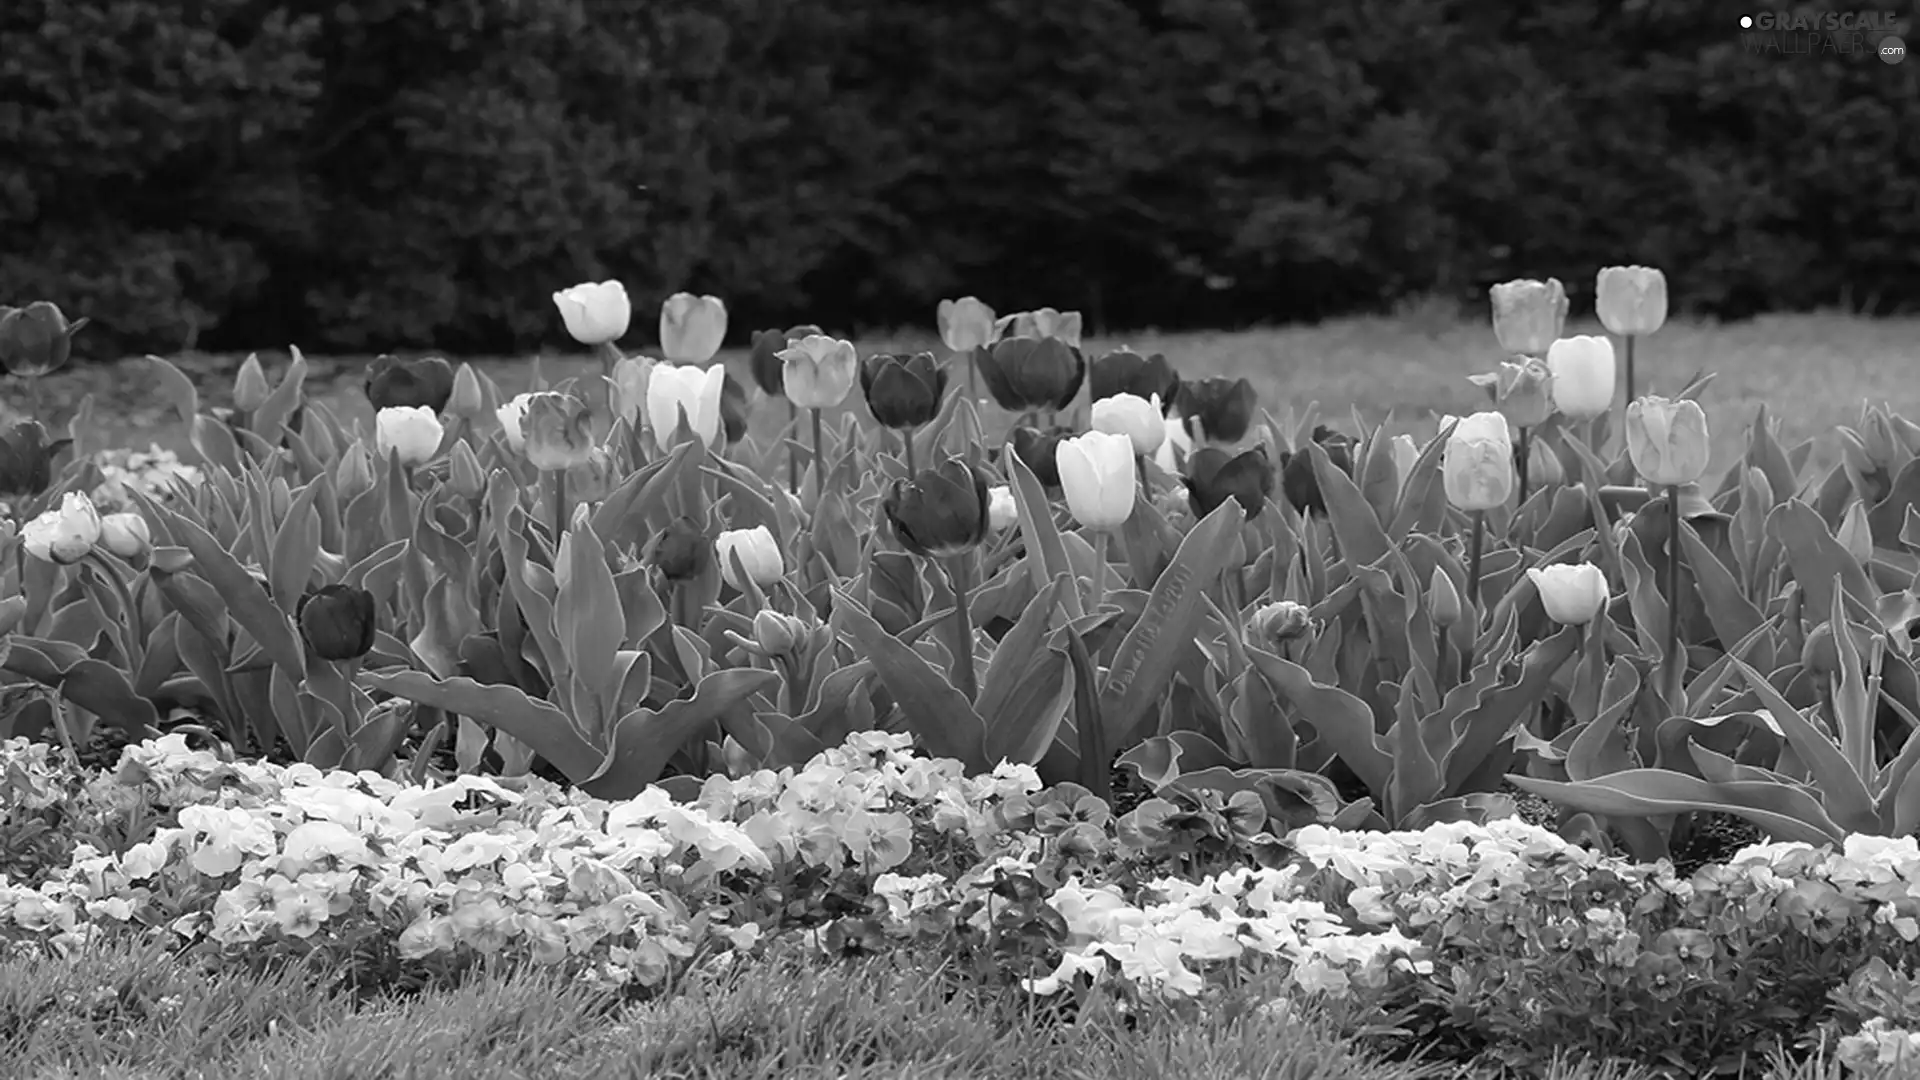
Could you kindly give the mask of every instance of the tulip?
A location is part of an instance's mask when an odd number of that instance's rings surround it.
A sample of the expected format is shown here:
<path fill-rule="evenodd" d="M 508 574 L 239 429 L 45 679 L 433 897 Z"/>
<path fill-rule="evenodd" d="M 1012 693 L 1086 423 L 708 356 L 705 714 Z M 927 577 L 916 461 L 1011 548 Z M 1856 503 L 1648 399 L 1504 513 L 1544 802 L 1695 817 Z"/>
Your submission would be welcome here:
<path fill-rule="evenodd" d="M 1320 630 L 1308 606 L 1292 601 L 1280 601 L 1262 605 L 1246 621 L 1245 634 L 1247 643 L 1297 662 L 1301 661 L 1304 650 L 1295 645 L 1308 645 Z"/>
<path fill-rule="evenodd" d="M 1077 351 L 1081 346 L 1082 314 L 1076 311 L 1064 312 L 1048 307 L 1009 315 L 998 319 L 994 325 L 994 340 L 1017 337 L 1060 340 Z"/>
<path fill-rule="evenodd" d="M 140 558 L 151 550 L 151 533 L 146 520 L 138 513 L 120 512 L 106 515 L 101 518 L 101 528 L 99 544 L 113 554 L 129 561 Z"/>
<path fill-rule="evenodd" d="M 1673 400 L 1647 395 L 1631 403 L 1627 410 L 1627 438 L 1629 455 L 1636 470 L 1649 484 L 1666 487 L 1696 482 L 1706 470 L 1711 450 L 1706 418 L 1699 404 L 1690 400 Z"/>
<path fill-rule="evenodd" d="M 456 374 L 449 362 L 439 357 L 428 357 L 410 361 L 400 361 L 390 356 L 380 356 L 369 366 L 364 382 L 365 394 L 376 410 L 397 407 L 423 407 L 435 413 L 445 410 L 454 390 Z"/>
<path fill-rule="evenodd" d="M 941 339 L 950 351 L 961 353 L 980 348 L 993 340 L 995 329 L 995 316 L 993 310 L 975 297 L 969 296 L 956 300 L 941 300 L 937 308 L 937 323 Z"/>
<path fill-rule="evenodd" d="M 376 601 L 367 589 L 341 584 L 329 584 L 302 596 L 295 612 L 302 636 L 310 650 L 321 659 L 335 662 L 357 660 L 368 654 L 375 644 L 376 621 Z"/>
<path fill-rule="evenodd" d="M 1246 378 L 1211 377 L 1203 380 L 1182 382 L 1179 392 L 1178 412 L 1199 426 L 1194 436 L 1200 444 L 1232 445 L 1246 438 L 1257 406 L 1257 393 Z"/>
<path fill-rule="evenodd" d="M 376 447 L 383 463 L 392 455 L 397 455 L 402 465 L 410 467 L 425 463 L 434 456 L 444 436 L 442 425 L 432 409 L 425 407 L 394 406 L 380 409 L 376 415 Z"/>
<path fill-rule="evenodd" d="M 782 552 L 768 528 L 762 525 L 747 529 L 734 529 L 721 532 L 715 541 L 714 546 L 723 579 L 731 587 L 744 593 L 745 587 L 737 576 L 734 566 L 736 558 L 750 581 L 761 588 L 770 586 L 781 579 L 785 572 Z"/>
<path fill-rule="evenodd" d="M 1835 538 L 1854 560 L 1864 566 L 1871 560 L 1874 548 L 1866 504 L 1856 500 L 1850 504 L 1835 534 Z"/>
<path fill-rule="evenodd" d="M 1560 337 L 1569 306 L 1564 287 L 1556 278 L 1544 282 L 1529 279 L 1510 281 L 1490 288 L 1495 334 L 1502 348 L 1509 353 L 1534 357 L 1542 356 L 1554 340 Z"/>
<path fill-rule="evenodd" d="M 1407 483 L 1418 461 L 1421 452 L 1419 447 L 1410 435 L 1402 434 L 1394 437 L 1390 444 L 1390 450 L 1399 482 L 1403 485 Z"/>
<path fill-rule="evenodd" d="M 922 352 L 907 356 L 874 354 L 864 361 L 860 369 L 861 386 L 873 416 L 883 427 L 898 430 L 908 429 L 931 422 L 938 414 L 948 381 L 947 373 L 931 352 Z"/>
<path fill-rule="evenodd" d="M 722 299 L 711 295 L 699 296 L 682 292 L 669 297 L 663 304 L 660 319 L 660 337 L 663 355 L 668 362 L 678 364 L 705 364 L 715 357 L 723 344 L 728 322 L 727 310 Z"/>
<path fill-rule="evenodd" d="M 932 558 L 948 558 L 961 555 L 983 542 L 991 525 L 987 476 L 963 459 L 953 456 L 937 468 L 918 472 L 912 480 L 895 480 L 882 500 L 882 510 L 901 546 L 915 555 Z"/>
<path fill-rule="evenodd" d="M 1144 398 L 1128 393 L 1119 393 L 1093 401 L 1090 411 L 1090 427 L 1096 431 L 1128 436 L 1137 456 L 1145 457 L 1155 453 L 1166 438 L 1165 418 L 1158 396 Z"/>
<path fill-rule="evenodd" d="M 1090 530 L 1105 531 L 1120 528 L 1131 516 L 1137 491 L 1137 473 L 1132 439 L 1125 435 L 1093 431 L 1060 441 L 1056 450 L 1061 486 L 1071 513 L 1082 526 Z"/>
<path fill-rule="evenodd" d="M 71 445 L 72 439 L 48 440 L 46 429 L 37 421 L 25 419 L 0 432 L 0 497 L 15 498 L 40 495 L 52 485 L 52 464 L 54 457 Z"/>
<path fill-rule="evenodd" d="M 609 344 L 624 336 L 630 325 L 631 305 L 623 284 L 615 279 L 598 283 L 583 283 L 553 294 L 553 298 L 569 334 L 579 343 L 591 346 Z"/>
<path fill-rule="evenodd" d="M 1019 518 L 1017 501 L 1010 486 L 1001 485 L 990 488 L 988 506 L 989 528 L 994 531 L 1002 531 L 1017 524 Z"/>
<path fill-rule="evenodd" d="M 343 452 L 334 472 L 334 482 L 340 503 L 343 507 L 375 486 L 371 455 L 363 442 L 357 441 Z"/>
<path fill-rule="evenodd" d="M 533 394 L 528 402 L 522 425 L 524 433 L 524 453 L 531 464 L 540 471 L 561 472 L 590 461 L 596 445 L 591 432 L 591 415 L 585 403 L 570 394 L 548 391 Z"/>
<path fill-rule="evenodd" d="M 1520 363 L 1502 362 L 1496 372 L 1471 375 L 1469 381 L 1488 390 L 1497 410 L 1506 417 L 1511 428 L 1530 428 L 1545 421 L 1551 410 L 1551 374 L 1547 364 L 1536 358 L 1526 357 Z"/>
<path fill-rule="evenodd" d="M 1164 472 L 1171 474 L 1177 473 L 1194 449 L 1193 441 L 1187 430 L 1185 419 L 1177 415 L 1168 415 L 1163 420 L 1164 439 L 1155 455 L 1155 463 Z"/>
<path fill-rule="evenodd" d="M 614 415 L 623 420 L 633 429 L 647 400 L 647 390 L 656 361 L 647 356 L 627 356 L 614 363 L 611 377 L 613 389 Z"/>
<path fill-rule="evenodd" d="M 850 342 L 821 335 L 811 335 L 795 342 L 778 354 L 784 362 L 783 379 L 787 397 L 801 408 L 824 409 L 838 407 L 851 390 L 859 374 L 859 365 L 854 347 Z"/>
<path fill-rule="evenodd" d="M 1463 614 L 1461 598 L 1451 578 L 1442 567 L 1436 566 L 1432 574 L 1426 596 L 1430 617 L 1436 626 L 1444 630 L 1458 623 Z"/>
<path fill-rule="evenodd" d="M 1077 396 L 1085 374 L 1085 361 L 1080 352 L 1061 339 L 1015 336 L 1001 339 L 976 354 L 976 362 L 990 395 L 1001 407 L 1013 412 L 1030 412 L 1043 409 L 1056 410 L 1066 408 Z"/>
<path fill-rule="evenodd" d="M 1058 489 L 1061 483 L 1057 462 L 1057 448 L 1060 442 L 1073 434 L 1069 429 L 1054 428 L 1043 431 L 1028 427 L 1020 427 L 1012 432 L 1010 439 L 1014 452 L 1045 488 Z"/>
<path fill-rule="evenodd" d="M 449 396 L 443 407 L 444 412 L 472 423 L 480 419 L 483 414 L 486 397 L 477 372 L 470 363 L 463 362 L 456 371 Z"/>
<path fill-rule="evenodd" d="M 1548 616 L 1556 623 L 1568 626 L 1581 626 L 1591 622 L 1607 603 L 1608 585 L 1603 570 L 1590 563 L 1581 563 L 1576 565 L 1557 564 L 1544 567 L 1529 567 L 1526 572 L 1535 589 Z"/>
<path fill-rule="evenodd" d="M 95 507 L 85 493 L 67 492 L 59 507 L 46 510 L 23 526 L 20 533 L 21 541 L 27 553 L 41 560 L 69 566 L 79 561 L 92 551 L 102 535 L 102 520 Z"/>
<path fill-rule="evenodd" d="M 59 308 L 48 301 L 35 301 L 24 308 L 0 307 L 0 373 L 12 374 L 34 380 L 63 368 L 69 360 L 72 336 L 91 321 L 85 318 L 69 323 Z"/>
<path fill-rule="evenodd" d="M 1327 512 L 1317 473 L 1310 454 L 1303 452 L 1282 454 L 1281 487 L 1284 496 L 1296 511 L 1304 514 L 1325 516 Z M 1349 476 L 1353 473 L 1352 438 L 1322 425 L 1317 425 L 1312 434 L 1312 441 L 1321 446 L 1333 465 Z"/>
<path fill-rule="evenodd" d="M 1443 451 L 1442 470 L 1447 497 L 1456 508 L 1470 512 L 1480 512 L 1504 505 L 1512 493 L 1515 481 L 1508 421 L 1499 412 L 1479 412 L 1460 420 L 1453 428 Z"/>
<path fill-rule="evenodd" d="M 1625 337 L 1644 335 L 1658 331 L 1663 325 L 1668 313 L 1668 293 L 1666 280 L 1661 269 L 1641 266 L 1611 266 L 1599 270 L 1596 285 L 1596 314 L 1609 332 Z"/>
<path fill-rule="evenodd" d="M 1164 411 L 1172 411 L 1180 388 L 1180 379 L 1164 355 L 1157 353 L 1148 358 L 1127 349 L 1120 349 L 1092 361 L 1088 370 L 1089 398 L 1095 402 L 1123 393 L 1146 399 L 1158 397 Z"/>
<path fill-rule="evenodd" d="M 724 368 L 718 365 L 705 368 L 662 363 L 655 365 L 647 384 L 647 413 L 658 446 L 663 452 L 671 449 L 675 435 L 683 419 L 693 435 L 709 448 L 714 447 L 721 436 L 721 404 L 725 375 Z"/>
<path fill-rule="evenodd" d="M 767 609 L 761 609 L 752 620 L 753 644 L 758 651 L 769 658 L 783 658 L 792 656 L 804 646 L 810 636 L 809 628 L 805 622 L 793 616 Z"/>
<path fill-rule="evenodd" d="M 1550 375 L 1550 395 L 1555 409 L 1572 419 L 1591 419 L 1605 414 L 1611 409 L 1615 390 L 1615 357 L 1611 342 L 1603 336 L 1582 335 L 1556 340 L 1547 351 L 1546 362 Z"/>
<path fill-rule="evenodd" d="M 569 466 L 566 470 L 566 486 L 570 497 L 580 503 L 592 503 L 602 501 L 610 494 L 618 479 L 612 457 L 606 449 L 592 446 L 585 460 Z"/>
<path fill-rule="evenodd" d="M 271 390 L 258 356 L 254 354 L 249 356 L 241 365 L 234 380 L 233 391 L 234 407 L 244 413 L 252 413 L 263 407 L 270 398 Z"/>
<path fill-rule="evenodd" d="M 472 446 L 464 439 L 455 439 L 449 451 L 448 485 L 458 494 L 470 499 L 478 498 L 486 488 L 486 475 Z"/>
<path fill-rule="evenodd" d="M 686 581 L 700 576 L 713 561 L 715 545 L 691 518 L 681 516 L 673 521 L 653 539 L 649 561 L 668 581 Z M 769 579 L 777 579 L 781 574 L 776 570 Z M 777 547 L 773 554 L 778 558 Z"/>
<path fill-rule="evenodd" d="M 808 336 L 823 334 L 821 328 L 815 325 L 802 325 L 783 331 L 770 329 L 757 332 L 750 341 L 750 368 L 756 383 L 768 397 L 784 397 L 784 363 L 779 354 L 795 342 Z"/>
<path fill-rule="evenodd" d="M 510 449 L 517 453 L 523 452 L 525 436 L 524 420 L 534 394 L 530 393 L 521 393 L 496 408 L 495 414 L 501 426 L 504 438 Z"/>
<path fill-rule="evenodd" d="M 1196 518 L 1204 518 L 1231 498 L 1239 504 L 1246 519 L 1251 520 L 1264 509 L 1275 488 L 1275 471 L 1264 444 L 1235 455 L 1214 447 L 1205 447 L 1194 452 L 1188 461 L 1185 482 L 1190 507 Z"/>

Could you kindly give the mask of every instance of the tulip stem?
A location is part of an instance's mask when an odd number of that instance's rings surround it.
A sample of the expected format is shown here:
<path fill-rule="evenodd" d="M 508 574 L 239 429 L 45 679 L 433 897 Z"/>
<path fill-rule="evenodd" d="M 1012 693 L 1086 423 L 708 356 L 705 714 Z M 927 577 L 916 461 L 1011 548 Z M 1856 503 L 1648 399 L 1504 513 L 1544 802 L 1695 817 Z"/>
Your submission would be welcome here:
<path fill-rule="evenodd" d="M 969 607 L 969 594 L 971 589 L 970 554 L 962 553 L 946 560 L 949 583 L 954 595 L 954 621 L 956 654 L 954 658 L 953 675 L 957 687 L 970 702 L 978 698 L 978 688 L 973 647 L 973 631 Z"/>
<path fill-rule="evenodd" d="M 979 400 L 978 381 L 978 372 L 979 366 L 978 361 L 979 349 L 969 349 L 967 353 L 967 364 L 969 391 L 971 399 L 976 402 Z"/>
<path fill-rule="evenodd" d="M 800 488 L 800 474 L 797 454 L 793 452 L 790 445 L 788 456 L 790 490 L 797 498 Z M 793 440 L 797 443 L 798 435 L 799 406 L 789 398 L 790 423 L 794 430 Z"/>
<path fill-rule="evenodd" d="M 1635 398 L 1636 385 L 1635 364 L 1635 346 L 1637 335 L 1627 333 L 1624 337 L 1624 364 L 1626 401 L 1629 405 Z"/>
<path fill-rule="evenodd" d="M 1468 587 L 1468 604 L 1474 609 L 1475 625 L 1478 626 L 1482 568 L 1482 560 L 1485 532 L 1485 510 L 1472 511 L 1472 529 L 1469 546 Z"/>
<path fill-rule="evenodd" d="M 139 609 L 135 606 L 130 589 L 104 556 L 97 549 L 88 553 L 86 559 L 95 575 L 105 580 L 122 609 L 118 623 L 124 634 L 124 645 L 130 671 L 138 672 L 143 664 L 145 639 L 140 633 Z"/>
<path fill-rule="evenodd" d="M 917 474 L 915 458 L 914 439 L 914 429 L 909 427 L 901 430 L 904 449 L 904 458 L 909 481 Z"/>
<path fill-rule="evenodd" d="M 814 456 L 813 464 L 816 472 L 817 497 L 824 500 L 825 490 L 825 465 L 823 441 L 823 428 L 822 411 L 818 408 L 811 409 Z"/>
<path fill-rule="evenodd" d="M 1525 504 L 1529 493 L 1530 454 L 1530 426 L 1518 426 L 1514 449 L 1517 477 L 1517 491 L 1516 510 Z"/>
<path fill-rule="evenodd" d="M 566 475 L 564 470 L 554 470 L 551 474 L 553 481 L 553 540 L 556 560 L 558 557 L 559 547 L 567 522 L 567 506 Z"/>
<path fill-rule="evenodd" d="M 1109 534 L 1105 529 L 1092 531 L 1093 567 L 1091 602 L 1089 612 L 1097 611 L 1103 602 L 1106 594 L 1106 578 L 1108 565 Z"/>
<path fill-rule="evenodd" d="M 1681 636 L 1683 613 L 1681 578 L 1683 551 L 1681 531 L 1684 525 L 1679 509 L 1680 487 L 1671 484 L 1667 489 L 1669 526 L 1667 578 L 1668 611 L 1667 644 L 1667 657 L 1671 667 L 1669 675 L 1672 689 L 1668 706 L 1675 710 L 1685 708 L 1680 696 L 1684 693 L 1687 662 Z"/>

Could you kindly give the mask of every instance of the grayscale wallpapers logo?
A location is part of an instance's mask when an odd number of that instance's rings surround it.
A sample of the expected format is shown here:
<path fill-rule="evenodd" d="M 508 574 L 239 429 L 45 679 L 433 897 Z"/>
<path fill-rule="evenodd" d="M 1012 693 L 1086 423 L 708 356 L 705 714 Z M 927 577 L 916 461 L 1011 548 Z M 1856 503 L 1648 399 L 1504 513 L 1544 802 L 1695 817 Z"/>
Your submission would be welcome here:
<path fill-rule="evenodd" d="M 1845 11 L 1780 13 L 1764 11 L 1739 17 L 1741 43 L 1750 55 L 1832 55 L 1858 57 L 1877 56 L 1884 63 L 1891 65 L 1902 63 L 1907 53 L 1897 11 Z"/>

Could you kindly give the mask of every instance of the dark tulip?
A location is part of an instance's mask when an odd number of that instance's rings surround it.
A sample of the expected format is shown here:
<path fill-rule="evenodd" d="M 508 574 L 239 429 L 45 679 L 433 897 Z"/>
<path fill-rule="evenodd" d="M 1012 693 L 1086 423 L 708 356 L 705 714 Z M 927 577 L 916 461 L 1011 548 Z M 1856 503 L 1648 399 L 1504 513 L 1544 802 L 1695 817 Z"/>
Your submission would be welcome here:
<path fill-rule="evenodd" d="M 1058 488 L 1060 483 L 1056 454 L 1059 442 L 1076 434 L 1068 428 L 1054 428 L 1044 431 L 1028 427 L 1020 427 L 1012 433 L 1011 440 L 1014 451 L 1041 484 L 1048 488 Z"/>
<path fill-rule="evenodd" d="M 1159 395 L 1164 413 L 1171 411 L 1175 405 L 1181 385 L 1179 377 L 1163 354 L 1156 353 L 1147 358 L 1124 348 L 1094 360 L 1089 364 L 1088 381 L 1091 401 L 1097 401 L 1123 393 L 1132 394 L 1144 399 Z"/>
<path fill-rule="evenodd" d="M 383 354 L 370 364 L 364 382 L 365 395 L 376 410 L 391 407 L 427 407 L 438 413 L 444 410 L 454 388 L 455 372 L 448 360 L 437 357 L 428 357 L 405 362 Z"/>
<path fill-rule="evenodd" d="M 1185 480 L 1191 509 L 1197 518 L 1203 518 L 1231 498 L 1237 501 L 1249 520 L 1257 515 L 1273 492 L 1275 482 L 1274 469 L 1263 445 L 1233 456 L 1213 447 L 1199 448 L 1188 458 L 1188 474 Z"/>
<path fill-rule="evenodd" d="M 1086 365 L 1081 352 L 1057 338 L 1014 337 L 1003 339 L 976 353 L 980 374 L 994 400 L 1003 408 L 1016 412 L 1066 408 L 1075 398 L 1085 377 Z"/>
<path fill-rule="evenodd" d="M 1182 416 L 1199 422 L 1202 430 L 1195 435 L 1208 442 L 1223 443 L 1237 442 L 1247 436 L 1257 405 L 1257 395 L 1249 380 L 1212 377 L 1205 379 L 1180 383 L 1178 410 Z"/>
<path fill-rule="evenodd" d="M 35 496 L 44 493 L 52 484 L 52 462 L 54 457 L 72 444 L 70 439 L 48 441 L 46 430 L 38 421 L 26 420 L 15 424 L 0 434 L 0 496 L 13 497 Z"/>
<path fill-rule="evenodd" d="M 0 306 L 0 372 L 32 378 L 43 376 L 63 368 L 69 360 L 72 336 L 87 325 L 89 320 L 85 318 L 69 323 L 59 308 L 48 301 L 36 301 L 23 308 Z"/>
<path fill-rule="evenodd" d="M 1281 484 L 1283 495 L 1297 512 L 1325 516 L 1326 507 L 1310 453 L 1282 453 Z M 1331 463 L 1349 476 L 1353 474 L 1352 439 L 1323 425 L 1317 425 L 1311 439 L 1327 453 Z"/>
<path fill-rule="evenodd" d="M 920 471 L 912 481 L 896 480 L 882 501 L 882 510 L 903 548 L 923 557 L 945 557 L 965 552 L 983 542 L 989 530 L 989 482 L 986 474 L 959 457 L 952 457 L 935 469 Z"/>
<path fill-rule="evenodd" d="M 790 328 L 784 332 L 772 329 L 759 331 L 752 336 L 750 350 L 750 368 L 755 382 L 764 393 L 771 397 L 784 397 L 784 362 L 778 355 L 792 340 L 823 332 L 818 326 L 808 324 Z"/>
<path fill-rule="evenodd" d="M 874 417 L 882 426 L 897 430 L 912 428 L 931 422 L 937 415 L 948 384 L 947 373 L 931 352 L 921 352 L 905 357 L 883 353 L 870 355 L 860 367 L 861 387 Z"/>
<path fill-rule="evenodd" d="M 727 445 L 738 443 L 747 434 L 749 415 L 749 405 L 745 388 L 728 369 L 723 376 L 720 410 L 724 437 Z"/>
<path fill-rule="evenodd" d="M 303 638 L 315 655 L 330 661 L 347 661 L 365 656 L 373 648 L 376 625 L 376 604 L 372 594 L 364 589 L 342 584 L 330 584 L 303 596 L 297 609 L 297 618 Z"/>
<path fill-rule="evenodd" d="M 674 520 L 654 538 L 649 562 L 669 580 L 684 581 L 699 577 L 712 565 L 714 556 L 714 542 L 690 518 L 683 516 Z"/>

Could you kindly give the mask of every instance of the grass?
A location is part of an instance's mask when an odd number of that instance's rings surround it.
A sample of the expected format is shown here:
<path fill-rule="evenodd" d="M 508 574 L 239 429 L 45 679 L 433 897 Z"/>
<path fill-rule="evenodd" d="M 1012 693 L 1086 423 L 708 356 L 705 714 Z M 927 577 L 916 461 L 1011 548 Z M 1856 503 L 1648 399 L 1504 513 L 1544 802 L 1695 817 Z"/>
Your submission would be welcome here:
<path fill-rule="evenodd" d="M 1788 444 L 1819 436 L 1817 462 L 1835 461 L 1834 426 L 1856 423 L 1863 403 L 1886 403 L 1901 414 L 1920 416 L 1920 382 L 1913 378 L 1912 340 L 1920 336 L 1920 319 L 1871 320 L 1841 315 L 1772 316 L 1730 326 L 1676 321 L 1643 343 L 1637 363 L 1640 390 L 1672 393 L 1700 369 L 1717 375 L 1703 396 L 1715 438 L 1715 468 L 1724 470 L 1743 453 L 1747 427 L 1763 403 L 1779 421 Z M 1431 436 L 1440 413 L 1465 413 L 1485 400 L 1465 376 L 1491 368 L 1500 358 L 1489 326 L 1447 317 L 1341 319 L 1311 326 L 1228 333 L 1139 334 L 1086 341 L 1090 356 L 1125 343 L 1139 351 L 1164 351 L 1186 377 L 1247 376 L 1275 416 L 1318 402 L 1320 415 L 1344 427 L 1353 408 L 1374 424 L 1392 415 L 1395 429 Z M 144 360 L 131 360 L 49 380 L 49 397 L 70 407 L 82 393 L 95 392 L 105 445 L 187 447 L 186 429 L 157 403 Z M 358 382 L 366 358 L 315 360 L 316 394 L 356 419 L 369 416 Z M 204 373 L 202 392 L 213 403 L 223 400 L 238 357 L 198 358 L 189 369 Z M 532 368 L 528 360 L 476 360 L 509 393 L 525 388 Z M 936 347 L 932 337 L 904 334 L 860 342 L 862 352 Z M 550 380 L 594 369 L 585 357 L 547 356 L 540 363 Z M 787 419 L 778 405 L 762 405 L 755 411 L 755 438 L 773 438 Z M 285 353 L 261 354 L 275 378 L 284 369 Z M 744 353 L 730 352 L 723 356 L 744 380 Z M 1601 332 L 1598 327 L 1574 323 L 1567 333 Z"/>

